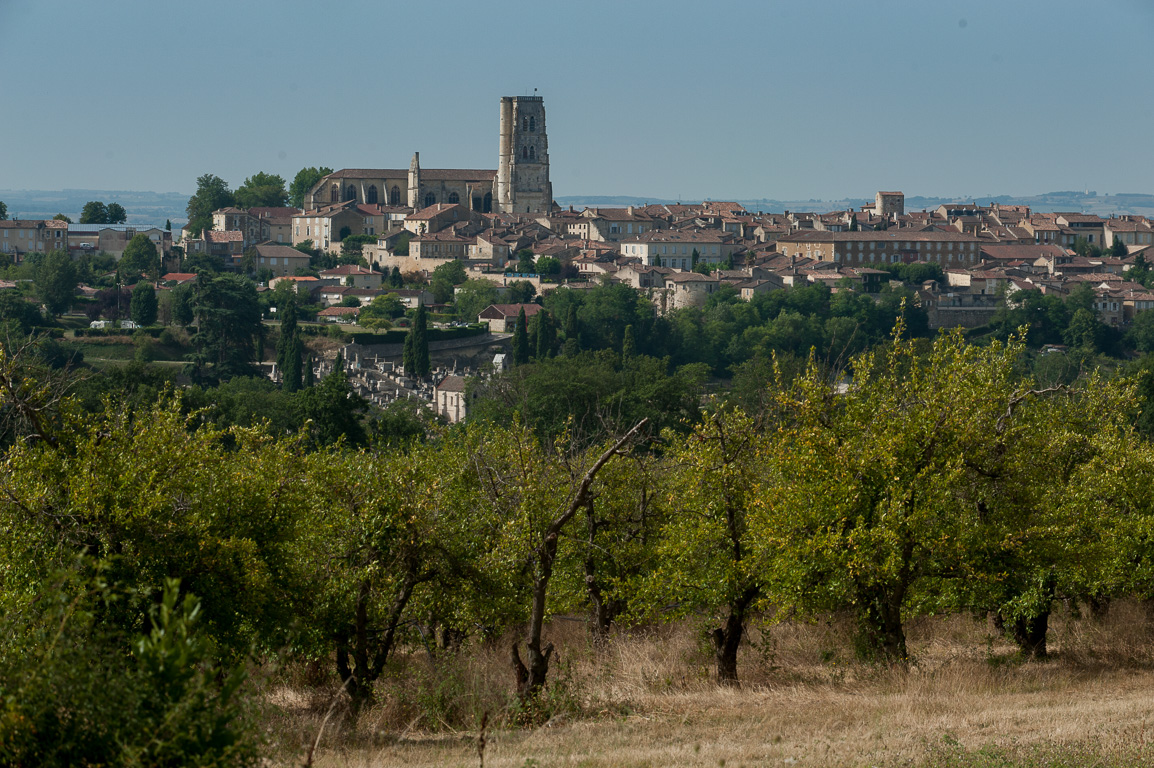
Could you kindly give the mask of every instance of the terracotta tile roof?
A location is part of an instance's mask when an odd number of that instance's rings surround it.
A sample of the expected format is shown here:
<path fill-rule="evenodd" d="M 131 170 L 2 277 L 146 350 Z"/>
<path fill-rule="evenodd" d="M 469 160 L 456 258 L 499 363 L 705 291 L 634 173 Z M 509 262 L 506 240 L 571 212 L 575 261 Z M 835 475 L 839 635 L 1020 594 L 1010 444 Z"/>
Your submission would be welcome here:
<path fill-rule="evenodd" d="M 320 274 L 323 276 L 372 275 L 378 275 L 382 274 L 358 265 L 349 265 L 347 264 L 324 270 Z"/>
<path fill-rule="evenodd" d="M 464 392 L 466 389 L 466 378 L 454 375 L 447 375 L 436 387 L 437 391 L 452 392 Z"/>
<path fill-rule="evenodd" d="M 258 256 L 269 258 L 302 258 L 307 260 L 310 256 L 294 248 L 286 245 L 267 243 L 255 245 Z"/>
<path fill-rule="evenodd" d="M 243 242 L 244 238 L 244 233 L 238 230 L 223 231 L 209 230 L 205 230 L 203 234 L 205 241 L 211 243 L 238 242 Z"/>
<path fill-rule="evenodd" d="M 483 310 L 479 313 L 479 317 L 485 319 L 500 319 L 504 318 L 517 317 L 523 308 L 527 319 L 543 310 L 542 306 L 537 304 L 529 303 L 527 304 L 493 304 Z"/>
<path fill-rule="evenodd" d="M 324 309 L 317 313 L 317 317 L 331 317 L 356 316 L 359 312 L 360 307 L 343 307 L 337 306 Z"/>

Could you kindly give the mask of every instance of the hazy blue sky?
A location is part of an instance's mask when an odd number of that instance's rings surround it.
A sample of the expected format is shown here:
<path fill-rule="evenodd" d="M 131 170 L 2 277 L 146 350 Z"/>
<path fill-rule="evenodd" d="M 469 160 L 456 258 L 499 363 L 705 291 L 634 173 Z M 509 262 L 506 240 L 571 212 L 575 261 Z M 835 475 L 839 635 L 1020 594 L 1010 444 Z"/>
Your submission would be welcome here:
<path fill-rule="evenodd" d="M 630 2 L 626 0 L 373 2 L 93 0 L 0 0 L 0 91 L 10 108 L 0 119 L 0 189 L 86 188 L 191 191 L 199 174 L 214 172 L 234 186 L 261 169 L 291 178 L 302 166 L 405 167 L 417 149 L 425 167 L 496 168 L 498 97 L 538 92 L 546 98 L 554 194 L 793 199 L 870 196 L 878 189 L 951 196 L 1029 194 L 1062 189 L 1093 189 L 1101 193 L 1154 192 L 1154 4 L 1146 0 L 929 2 L 921 0 Z"/>

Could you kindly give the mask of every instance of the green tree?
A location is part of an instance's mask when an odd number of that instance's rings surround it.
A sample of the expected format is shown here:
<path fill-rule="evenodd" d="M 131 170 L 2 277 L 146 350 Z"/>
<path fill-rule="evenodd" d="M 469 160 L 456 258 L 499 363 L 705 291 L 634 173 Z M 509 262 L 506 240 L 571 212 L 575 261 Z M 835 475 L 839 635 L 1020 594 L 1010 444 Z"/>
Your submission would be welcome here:
<path fill-rule="evenodd" d="M 288 201 L 289 194 L 285 188 L 285 181 L 281 176 L 259 172 L 245 179 L 244 183 L 237 188 L 234 195 L 235 205 L 244 209 L 256 207 L 285 207 Z"/>
<path fill-rule="evenodd" d="M 151 326 L 156 322 L 158 311 L 158 300 L 153 286 L 144 281 L 139 281 L 133 289 L 130 305 L 130 314 L 133 321 L 140 326 Z"/>
<path fill-rule="evenodd" d="M 325 176 L 333 172 L 332 168 L 322 167 L 307 167 L 301 169 L 294 178 L 288 190 L 288 199 L 291 206 L 303 209 L 305 204 L 305 196 L 310 189 Z"/>
<path fill-rule="evenodd" d="M 507 285 L 507 292 L 506 297 L 510 303 L 522 304 L 531 302 L 536 294 L 536 289 L 530 281 L 524 280 L 517 280 Z"/>
<path fill-rule="evenodd" d="M 426 378 L 431 371 L 431 367 L 428 340 L 428 314 L 423 303 L 418 305 L 414 315 L 410 334 L 412 338 L 414 367 L 413 374 L 418 378 Z"/>
<path fill-rule="evenodd" d="M 714 652 L 717 682 L 727 685 L 738 685 L 737 652 L 745 633 L 750 615 L 765 586 L 764 572 L 755 560 L 757 531 L 751 529 L 749 520 L 758 478 L 762 475 L 763 439 L 759 425 L 738 411 L 722 412 L 704 418 L 688 438 L 666 438 L 670 441 L 668 485 L 661 492 L 677 502 L 662 528 L 654 559 L 656 566 L 645 585 L 646 603 L 655 611 L 672 604 L 677 615 L 707 615 L 707 630 Z"/>
<path fill-rule="evenodd" d="M 529 362 L 529 349 L 527 327 L 525 309 L 521 307 L 516 321 L 512 341 L 512 360 L 514 365 L 523 365 Z"/>
<path fill-rule="evenodd" d="M 1110 250 L 1111 256 L 1118 259 L 1123 259 L 1127 257 L 1129 253 L 1127 246 L 1115 235 Z"/>
<path fill-rule="evenodd" d="M 30 333 L 34 327 L 42 323 L 43 319 L 35 305 L 13 290 L 0 291 L 0 321 L 6 323 L 14 323 L 23 335 Z"/>
<path fill-rule="evenodd" d="M 218 380 L 253 373 L 257 355 L 256 344 L 262 333 L 261 312 L 255 286 L 249 279 L 233 274 L 213 275 L 201 272 L 195 282 L 192 291 L 192 308 L 197 328 L 193 341 L 196 348 L 190 359 L 197 377 L 209 375 Z"/>
<path fill-rule="evenodd" d="M 522 274 L 536 274 L 536 269 L 535 258 L 532 250 L 526 248 L 517 252 L 517 271 Z"/>
<path fill-rule="evenodd" d="M 1063 340 L 1070 346 L 1084 349 L 1093 353 L 1099 351 L 1106 331 L 1104 324 L 1099 320 L 1092 309 L 1078 308 L 1073 314 L 1067 327 L 1063 333 Z"/>
<path fill-rule="evenodd" d="M 499 299 L 496 286 L 492 281 L 482 278 L 468 280 L 457 289 L 454 296 L 457 317 L 468 322 L 475 322 L 482 311 L 491 305 L 498 303 Z"/>
<path fill-rule="evenodd" d="M 415 376 L 416 364 L 414 341 L 414 335 L 411 330 L 406 334 L 403 345 L 402 364 L 406 375 L 411 376 Z"/>
<path fill-rule="evenodd" d="M 74 263 L 66 251 L 57 250 L 46 254 L 35 267 L 33 274 L 33 283 L 40 299 L 49 315 L 55 317 L 65 312 L 71 307 L 78 283 L 78 279 Z"/>
<path fill-rule="evenodd" d="M 562 268 L 562 264 L 557 258 L 550 256 L 543 256 L 537 259 L 535 266 L 537 273 L 543 276 L 554 277 L 561 274 Z"/>
<path fill-rule="evenodd" d="M 128 281 L 133 280 L 142 274 L 146 274 L 155 279 L 159 276 L 161 263 L 158 250 L 153 242 L 145 233 L 135 234 L 126 246 L 118 265 L 118 272 Z"/>
<path fill-rule="evenodd" d="M 0 221 L 8 220 L 8 209 L 6 204 L 2 201 L 0 201 Z"/>
<path fill-rule="evenodd" d="M 190 198 L 186 208 L 189 224 L 189 228 L 193 236 L 199 236 L 203 230 L 212 228 L 212 213 L 218 209 L 234 205 L 235 197 L 224 180 L 212 174 L 206 174 L 197 178 L 197 189 L 194 195 Z"/>
<path fill-rule="evenodd" d="M 89 201 L 83 207 L 80 220 L 80 224 L 105 224 L 109 223 L 108 212 L 106 205 L 102 202 L 98 201 Z"/>
<path fill-rule="evenodd" d="M 106 209 L 107 219 L 107 223 L 112 224 L 120 224 L 126 222 L 127 214 L 125 209 L 119 204 L 114 202 L 108 204 Z"/>
<path fill-rule="evenodd" d="M 277 348 L 277 366 L 281 373 L 283 390 L 287 392 L 294 392 L 301 388 L 302 382 L 303 343 L 301 339 L 297 322 L 296 295 L 290 292 L 287 296 L 287 300 L 278 307 L 278 316 L 280 320 L 280 336 Z"/>
<path fill-rule="evenodd" d="M 72 222 L 71 218 L 67 216 L 62 213 L 58 213 L 52 218 L 55 220 L 63 221 L 67 223 L 71 224 Z"/>
<path fill-rule="evenodd" d="M 301 416 L 309 425 L 309 433 L 314 446 L 329 446 L 342 441 L 348 446 L 357 447 L 367 444 L 367 434 L 362 418 L 368 407 L 367 401 L 356 393 L 349 382 L 342 357 L 338 354 L 332 371 L 317 385 L 304 388 L 297 395 Z"/>
<path fill-rule="evenodd" d="M 634 357 L 637 353 L 636 346 L 636 342 L 632 325 L 627 325 L 625 329 L 622 348 L 622 357 L 627 358 Z"/>
<path fill-rule="evenodd" d="M 399 289 L 405 286 L 398 266 L 394 266 L 389 274 L 388 281 L 390 287 Z"/>

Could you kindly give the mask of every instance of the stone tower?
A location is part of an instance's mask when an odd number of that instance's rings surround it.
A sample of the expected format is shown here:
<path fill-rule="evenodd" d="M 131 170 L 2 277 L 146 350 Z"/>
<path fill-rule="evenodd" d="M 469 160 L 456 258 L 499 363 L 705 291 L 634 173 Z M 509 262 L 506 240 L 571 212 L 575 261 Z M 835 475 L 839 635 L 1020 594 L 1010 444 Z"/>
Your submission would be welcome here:
<path fill-rule="evenodd" d="M 420 203 L 419 197 L 420 193 L 420 177 L 419 152 L 415 152 L 411 161 L 408 177 L 408 190 L 407 199 L 409 208 L 419 209 L 423 207 Z"/>
<path fill-rule="evenodd" d="M 499 159 L 495 193 L 498 211 L 504 213 L 548 213 L 553 201 L 549 170 L 548 146 L 543 98 L 538 96 L 516 97 L 502 97 L 500 105 L 500 132 Z"/>

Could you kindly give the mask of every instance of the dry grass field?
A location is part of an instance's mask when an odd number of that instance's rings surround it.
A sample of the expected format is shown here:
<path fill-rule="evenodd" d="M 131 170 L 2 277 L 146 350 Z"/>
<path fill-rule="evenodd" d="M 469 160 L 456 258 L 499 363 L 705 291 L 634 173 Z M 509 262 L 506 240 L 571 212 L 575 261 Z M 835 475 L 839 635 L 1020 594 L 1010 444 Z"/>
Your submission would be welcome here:
<path fill-rule="evenodd" d="M 491 768 L 543 766 L 1127 766 L 1154 765 L 1154 624 L 1143 605 L 1115 604 L 1103 620 L 1057 615 L 1051 631 L 1052 659 L 1023 664 L 989 626 L 964 617 L 921 620 L 909 627 L 912 662 L 907 670 L 854 662 L 846 624 L 840 621 L 761 627 L 742 653 L 740 690 L 719 688 L 710 681 L 709 659 L 692 626 L 668 628 L 656 633 L 622 633 L 604 648 L 593 648 L 579 624 L 558 621 L 551 636 L 561 649 L 561 664 L 552 671 L 551 715 L 545 723 L 518 727 L 509 708 L 511 676 L 502 648 L 472 648 L 458 659 L 412 657 L 379 686 L 379 704 L 352 729 L 335 713 L 322 733 L 313 764 L 327 768 L 479 766 L 477 724 L 483 711 L 491 712 L 483 764 Z M 333 685 L 308 687 L 288 674 L 270 689 L 270 731 L 280 765 L 302 765 L 332 699 Z"/>

